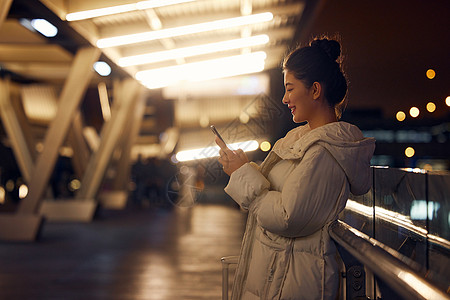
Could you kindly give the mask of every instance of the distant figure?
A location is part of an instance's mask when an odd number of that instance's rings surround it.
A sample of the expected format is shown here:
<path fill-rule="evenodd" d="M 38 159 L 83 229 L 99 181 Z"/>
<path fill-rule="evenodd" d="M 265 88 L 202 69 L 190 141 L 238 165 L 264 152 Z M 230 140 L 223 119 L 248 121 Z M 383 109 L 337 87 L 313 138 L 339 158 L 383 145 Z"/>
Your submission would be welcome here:
<path fill-rule="evenodd" d="M 225 190 L 241 207 L 249 211 L 247 224 L 233 286 L 232 299 L 336 299 L 339 285 L 338 259 L 336 248 L 328 234 L 328 226 L 344 208 L 350 192 L 357 195 L 365 194 L 371 186 L 370 162 L 375 146 L 374 138 L 365 138 L 357 127 L 348 123 L 338 121 L 341 115 L 347 90 L 347 83 L 338 61 L 341 51 L 339 42 L 324 38 L 314 40 L 307 46 L 295 49 L 285 59 L 283 66 L 285 93 L 282 101 L 290 109 L 294 123 L 308 122 L 293 129 L 277 142 L 261 165 L 250 162 L 242 150 L 233 151 L 217 138 L 216 142 L 221 148 L 219 161 L 230 178 Z"/>

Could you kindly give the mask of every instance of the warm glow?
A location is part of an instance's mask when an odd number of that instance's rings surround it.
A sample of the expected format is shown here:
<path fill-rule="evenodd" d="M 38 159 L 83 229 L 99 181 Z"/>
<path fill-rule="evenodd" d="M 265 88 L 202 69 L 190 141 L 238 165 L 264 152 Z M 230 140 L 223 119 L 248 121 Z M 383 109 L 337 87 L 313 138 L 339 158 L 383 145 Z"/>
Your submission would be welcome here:
<path fill-rule="evenodd" d="M 446 105 L 450 107 L 450 96 L 448 96 L 445 101 Z"/>
<path fill-rule="evenodd" d="M 75 191 L 80 189 L 81 185 L 81 184 L 80 180 L 76 179 L 73 179 L 69 184 L 69 188 L 71 191 Z"/>
<path fill-rule="evenodd" d="M 418 116 L 419 116 L 420 112 L 420 110 L 416 107 L 412 107 L 409 112 L 412 117 L 415 118 Z"/>
<path fill-rule="evenodd" d="M 136 10 L 141 10 L 171 5 L 181 3 L 195 1 L 193 0 L 151 0 L 147 1 L 143 1 L 136 3 L 114 6 L 77 12 L 66 14 L 66 21 L 74 21 L 87 19 L 97 17 L 116 14 L 121 13 L 128 12 Z"/>
<path fill-rule="evenodd" d="M 240 122 L 244 124 L 247 124 L 249 122 L 250 118 L 249 114 L 245 113 L 246 112 L 241 112 L 240 116 L 239 117 Z"/>
<path fill-rule="evenodd" d="M 5 185 L 5 187 L 8 192 L 12 192 L 14 190 L 15 186 L 14 181 L 10 179 L 10 180 L 7 181 Z"/>
<path fill-rule="evenodd" d="M 436 106 L 433 102 L 429 102 L 426 107 L 427 111 L 431 113 L 435 111 L 436 110 Z"/>
<path fill-rule="evenodd" d="M 400 120 L 400 122 L 405 120 L 406 119 L 406 115 L 403 111 L 399 111 L 398 113 L 397 111 L 396 118 L 399 122 Z"/>
<path fill-rule="evenodd" d="M 4 204 L 6 200 L 6 193 L 5 189 L 1 186 L 0 187 L 0 204 Z"/>
<path fill-rule="evenodd" d="M 427 78 L 430 79 L 434 79 L 436 75 L 435 71 L 432 69 L 428 69 L 426 73 Z"/>
<path fill-rule="evenodd" d="M 410 147 L 409 147 L 405 149 L 405 155 L 410 158 L 411 157 L 413 157 L 415 153 L 415 152 L 414 148 Z"/>
<path fill-rule="evenodd" d="M 28 188 L 25 184 L 21 184 L 23 185 L 20 185 L 19 190 L 19 197 L 20 199 L 24 199 L 27 196 L 28 192 Z"/>
<path fill-rule="evenodd" d="M 158 30 L 150 31 L 139 33 L 100 39 L 97 42 L 97 46 L 100 48 L 112 47 L 137 43 L 160 39 L 173 37 L 210 31 L 244 26 L 269 21 L 273 19 L 273 14 L 269 12 L 264 13 L 225 19 L 208 22 Z"/>
<path fill-rule="evenodd" d="M 428 171 L 432 171 L 433 169 L 432 165 L 428 164 L 425 164 L 423 167 L 424 170 Z"/>
<path fill-rule="evenodd" d="M 219 156 L 219 146 L 212 146 L 210 147 L 181 151 L 176 154 L 177 161 L 181 162 L 201 159 L 217 157 Z M 232 149 L 242 149 L 244 152 L 253 151 L 257 149 L 259 145 L 257 141 L 253 140 L 248 141 L 240 142 L 227 145 Z"/>
<path fill-rule="evenodd" d="M 260 149 L 265 152 L 269 151 L 271 147 L 271 146 L 270 142 L 266 141 L 262 142 L 260 145 Z"/>
<path fill-rule="evenodd" d="M 220 42 L 175 49 L 164 51 L 147 53 L 145 54 L 120 58 L 118 62 L 119 66 L 123 67 L 153 63 L 170 60 L 175 60 L 179 58 L 192 57 L 192 56 L 201 55 L 218 52 L 260 45 L 268 43 L 269 39 L 268 35 L 259 35 L 250 37 L 224 41 Z"/>
<path fill-rule="evenodd" d="M 137 72 L 135 78 L 143 83 L 142 84 L 151 89 L 173 85 L 185 81 L 201 81 L 220 78 L 230 77 L 245 74 L 260 72 L 264 70 L 264 66 L 266 55 L 264 51 L 247 54 L 234 56 L 217 59 L 198 62 L 162 68 Z"/>

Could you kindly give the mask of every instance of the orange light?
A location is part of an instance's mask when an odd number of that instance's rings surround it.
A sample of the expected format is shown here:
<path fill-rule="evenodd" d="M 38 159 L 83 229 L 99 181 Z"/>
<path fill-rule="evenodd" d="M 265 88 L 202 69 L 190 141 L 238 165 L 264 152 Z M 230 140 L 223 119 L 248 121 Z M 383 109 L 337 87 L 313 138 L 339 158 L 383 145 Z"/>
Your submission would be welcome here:
<path fill-rule="evenodd" d="M 426 71 L 426 75 L 428 79 L 434 79 L 436 75 L 435 71 L 433 69 L 429 69 Z"/>
<path fill-rule="evenodd" d="M 409 158 L 413 156 L 414 156 L 415 152 L 414 148 L 411 147 L 407 147 L 405 150 L 405 155 Z"/>
<path fill-rule="evenodd" d="M 446 105 L 450 107 L 450 96 L 448 96 L 445 101 Z"/>
<path fill-rule="evenodd" d="M 411 117 L 415 118 L 419 116 L 420 112 L 420 110 L 416 107 L 411 107 L 410 111 L 409 112 L 411 116 Z"/>
<path fill-rule="evenodd" d="M 431 113 L 435 111 L 436 110 L 436 106 L 433 102 L 429 102 L 426 107 L 427 111 Z"/>
<path fill-rule="evenodd" d="M 401 122 L 405 120 L 406 119 L 406 115 L 403 111 L 399 111 L 398 113 L 397 111 L 396 118 L 397 120 Z"/>

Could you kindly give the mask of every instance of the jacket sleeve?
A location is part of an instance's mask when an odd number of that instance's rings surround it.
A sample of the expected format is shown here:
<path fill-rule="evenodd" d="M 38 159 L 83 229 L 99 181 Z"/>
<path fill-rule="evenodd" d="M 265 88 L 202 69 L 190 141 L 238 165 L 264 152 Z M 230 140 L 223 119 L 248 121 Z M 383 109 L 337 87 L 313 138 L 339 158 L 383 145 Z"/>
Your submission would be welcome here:
<path fill-rule="evenodd" d="M 233 172 L 231 176 L 228 185 L 224 188 L 225 192 L 229 195 L 244 209 L 248 209 L 250 203 L 265 191 L 269 189 L 270 185 L 269 181 L 263 176 L 259 170 L 259 167 L 254 163 L 247 163 L 241 167 L 237 170 Z"/>
<path fill-rule="evenodd" d="M 281 192 L 267 190 L 254 199 L 249 206 L 249 210 L 255 214 L 259 225 L 269 231 L 287 237 L 297 237 L 309 235 L 320 229 L 328 222 L 334 219 L 344 207 L 348 196 L 349 186 L 344 172 L 329 152 L 320 146 L 316 145 L 309 149 L 301 161 L 287 178 Z"/>

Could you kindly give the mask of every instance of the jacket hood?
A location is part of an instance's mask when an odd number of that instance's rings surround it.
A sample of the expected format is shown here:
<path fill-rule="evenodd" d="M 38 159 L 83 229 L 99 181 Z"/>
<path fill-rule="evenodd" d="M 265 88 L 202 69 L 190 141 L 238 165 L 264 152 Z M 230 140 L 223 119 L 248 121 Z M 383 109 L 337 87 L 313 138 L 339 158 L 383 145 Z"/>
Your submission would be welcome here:
<path fill-rule="evenodd" d="M 375 138 L 365 138 L 359 128 L 351 124 L 344 122 L 333 122 L 311 130 L 307 124 L 293 129 L 283 138 L 276 143 L 273 149 L 274 152 L 283 159 L 301 159 L 309 148 L 314 145 L 318 144 L 325 148 L 335 159 L 344 171 L 350 183 L 350 189 L 353 194 L 358 195 L 364 194 L 369 190 L 372 183 L 372 173 L 370 170 L 370 163 L 375 147 Z"/>

